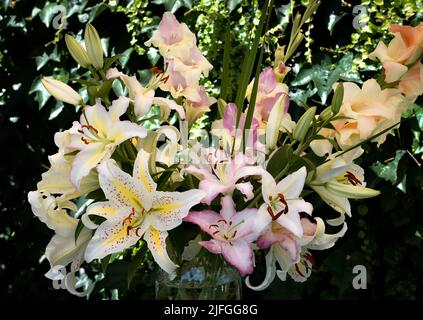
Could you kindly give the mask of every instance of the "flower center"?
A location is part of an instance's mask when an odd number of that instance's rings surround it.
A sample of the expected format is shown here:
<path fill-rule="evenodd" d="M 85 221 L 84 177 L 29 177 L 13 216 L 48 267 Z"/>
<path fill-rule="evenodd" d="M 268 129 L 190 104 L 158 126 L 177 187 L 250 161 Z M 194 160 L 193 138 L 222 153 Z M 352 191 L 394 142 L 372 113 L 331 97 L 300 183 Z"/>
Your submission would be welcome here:
<path fill-rule="evenodd" d="M 213 224 L 209 226 L 210 229 L 214 229 L 215 231 L 211 234 L 214 236 L 219 236 L 223 238 L 225 240 L 230 242 L 234 239 L 238 232 L 237 228 L 245 222 L 245 220 L 241 220 L 241 221 L 234 225 L 232 221 L 227 222 L 226 220 L 222 219 L 217 221 L 217 224 Z"/>
<path fill-rule="evenodd" d="M 289 208 L 286 200 L 283 194 L 278 192 L 277 197 L 273 198 L 272 196 L 269 196 L 269 204 L 267 208 L 268 213 L 271 215 L 273 221 L 278 219 L 282 214 L 287 214 L 289 210 Z"/>
<path fill-rule="evenodd" d="M 140 228 L 144 220 L 146 212 L 144 208 L 141 208 L 141 211 L 136 211 L 135 208 L 132 208 L 130 213 L 129 214 L 122 222 L 122 226 L 126 226 L 127 237 L 128 236 L 129 236 L 131 232 L 135 232 L 135 233 L 138 237 L 142 236 L 138 233 L 140 232 Z"/>
<path fill-rule="evenodd" d="M 81 135 L 81 139 L 84 143 L 88 145 L 88 144 L 96 142 L 106 142 L 107 144 L 108 140 L 105 138 L 100 136 L 99 130 L 97 129 L 93 126 L 88 124 L 81 125 L 81 129 L 77 130 Z"/>
<path fill-rule="evenodd" d="M 354 186 L 358 185 L 362 185 L 362 183 L 352 172 L 348 171 L 347 170 L 343 176 L 339 176 L 336 180 L 339 182 L 346 184 L 350 184 Z"/>

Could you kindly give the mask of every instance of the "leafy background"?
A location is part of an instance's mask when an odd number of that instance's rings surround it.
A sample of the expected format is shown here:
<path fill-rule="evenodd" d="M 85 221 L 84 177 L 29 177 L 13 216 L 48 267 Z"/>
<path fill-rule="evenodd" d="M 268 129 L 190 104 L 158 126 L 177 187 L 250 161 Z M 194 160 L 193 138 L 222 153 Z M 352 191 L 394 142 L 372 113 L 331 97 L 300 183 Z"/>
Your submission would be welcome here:
<path fill-rule="evenodd" d="M 171 10 L 196 33 L 199 47 L 215 67 L 205 85 L 212 95 L 218 96 L 225 34 L 230 31 L 231 51 L 229 99 L 234 97 L 241 62 L 249 36 L 257 22 L 258 8 L 262 1 L 230 0 L 138 0 L 128 1 L 108 0 L 52 1 L 2 0 L 0 6 L 0 265 L 0 297 L 10 299 L 77 299 L 64 291 L 53 289 L 50 281 L 43 276 L 48 269 L 48 262 L 40 257 L 51 236 L 51 231 L 34 217 L 27 202 L 27 192 L 36 188 L 36 183 L 48 164 L 47 155 L 57 152 L 52 137 L 56 131 L 66 129 L 77 116 L 77 111 L 52 100 L 40 84 L 40 75 L 54 75 L 66 82 L 81 73 L 67 51 L 63 37 L 67 31 L 80 38 L 86 22 L 92 22 L 102 37 L 109 54 L 125 53 L 119 62 L 125 70 L 142 78 L 146 71 L 158 62 L 158 52 L 143 46 L 165 10 Z M 264 292 L 253 292 L 245 288 L 244 297 L 248 299 L 287 299 L 308 298 L 331 299 L 378 299 L 383 298 L 414 299 L 423 297 L 423 241 L 422 206 L 423 172 L 421 168 L 423 149 L 423 109 L 421 97 L 413 108 L 417 116 L 406 121 L 381 148 L 369 147 L 361 165 L 365 167 L 368 185 L 383 192 L 378 198 L 353 203 L 353 218 L 349 220 L 349 230 L 333 249 L 316 253 L 318 269 L 305 284 L 276 281 Z M 369 1 L 346 1 L 323 1 L 312 23 L 306 26 L 307 39 L 289 64 L 293 69 L 287 79 L 292 92 L 291 110 L 295 116 L 306 102 L 322 109 L 330 94 L 332 84 L 338 80 L 361 82 L 376 75 L 381 66 L 366 59 L 381 38 L 389 42 L 387 29 L 391 23 L 415 24 L 423 20 L 421 0 Z M 154 298 L 154 274 L 150 260 L 141 252 L 134 252 L 131 260 L 120 260 L 108 265 L 92 265 L 85 268 L 87 276 L 100 275 L 91 299 Z M 277 1 L 266 43 L 266 63 L 270 63 L 276 43 L 284 43 L 283 32 L 289 30 L 287 15 L 293 7 L 302 11 L 307 1 Z M 367 290 L 353 290 L 352 283 L 354 265 L 364 265 L 369 273 Z M 353 6 L 361 4 L 368 12 L 363 16 L 364 26 L 358 29 L 353 28 Z M 66 30 L 53 28 L 61 8 L 66 8 Z M 320 214 L 334 214 L 326 205 L 316 207 Z M 263 276 L 259 267 L 256 280 Z"/>

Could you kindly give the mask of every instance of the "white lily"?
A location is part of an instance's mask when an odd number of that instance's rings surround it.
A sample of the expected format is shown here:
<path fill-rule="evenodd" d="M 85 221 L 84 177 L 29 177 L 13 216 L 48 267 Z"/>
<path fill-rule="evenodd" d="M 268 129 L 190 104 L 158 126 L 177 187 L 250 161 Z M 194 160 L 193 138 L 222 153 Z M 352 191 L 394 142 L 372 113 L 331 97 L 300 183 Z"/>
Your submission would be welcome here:
<path fill-rule="evenodd" d="M 362 148 L 357 150 L 353 150 L 341 156 L 336 157 L 339 153 L 332 154 L 327 162 L 317 167 L 315 177 L 309 185 L 322 199 L 325 202 L 342 215 L 338 218 L 327 221 L 332 225 L 338 225 L 343 223 L 344 219 L 344 213 L 351 217 L 351 207 L 348 199 L 360 199 L 374 197 L 380 192 L 366 187 L 364 180 L 364 170 L 359 166 L 353 163 L 353 160 L 359 157 L 363 152 Z"/>
<path fill-rule="evenodd" d="M 79 197 L 84 194 L 87 194 L 99 188 L 98 176 L 96 171 L 92 170 L 86 177 L 82 178 L 79 190 L 77 190 L 71 181 L 70 176 L 72 166 L 75 156 L 69 155 L 65 156 L 62 150 L 53 155 L 49 156 L 50 168 L 42 174 L 42 178 L 40 182 L 38 182 L 37 187 L 38 191 L 45 193 L 56 194 L 60 194 L 60 200 L 71 200 Z"/>
<path fill-rule="evenodd" d="M 91 230 L 84 227 L 81 230 L 77 239 L 75 241 L 75 234 L 79 220 L 67 214 L 66 209 L 76 210 L 76 206 L 72 202 L 66 201 L 62 202 L 58 202 L 56 198 L 48 194 L 44 194 L 38 191 L 34 191 L 28 193 L 28 200 L 30 203 L 34 214 L 51 229 L 56 232 L 47 246 L 45 254 L 49 262 L 51 267 L 50 271 L 46 273 L 46 277 L 54 281 L 61 281 L 65 284 L 63 287 L 72 293 L 81 296 L 85 295 L 87 292 L 80 292 L 75 289 L 73 279 L 75 274 L 83 262 L 84 253 L 92 234 Z M 69 273 L 66 272 L 66 265 L 71 264 Z M 61 272 L 57 274 L 59 268 Z"/>
<path fill-rule="evenodd" d="M 95 259 L 100 259 L 111 253 L 119 252 L 136 244 L 139 239 L 144 238 L 155 260 L 162 269 L 169 273 L 173 272 L 177 266 L 168 256 L 166 246 L 167 231 L 176 227 L 182 223 L 182 219 L 187 216 L 190 208 L 200 202 L 205 194 L 199 190 L 191 190 L 184 192 L 164 192 L 156 190 L 156 184 L 150 176 L 148 166 L 150 155 L 142 149 L 137 155 L 132 176 L 122 171 L 113 160 L 107 160 L 98 166 L 100 185 L 109 201 L 91 204 L 82 218 L 85 225 L 90 228 L 97 228 L 95 233 L 87 248 L 85 259 L 89 262 Z M 107 218 L 98 228 L 90 219 L 91 214 Z"/>
<path fill-rule="evenodd" d="M 178 113 L 181 119 L 185 119 L 185 112 L 182 106 L 177 104 L 175 101 L 165 98 L 155 97 L 155 89 L 165 78 L 165 75 L 159 74 L 160 78 L 153 77 L 148 85 L 145 87 L 141 85 L 135 76 L 130 76 L 126 75 L 114 68 L 108 70 L 107 75 L 107 79 L 113 79 L 120 78 L 128 89 L 129 97 L 134 105 L 134 114 L 139 117 L 148 113 L 152 105 L 157 105 L 164 111 L 163 118 L 167 119 L 171 110 L 176 110 Z"/>
<path fill-rule="evenodd" d="M 303 200 L 300 196 L 303 189 L 307 173 L 306 168 L 303 167 L 276 183 L 273 177 L 267 172 L 263 173 L 262 184 L 262 193 L 265 204 L 263 204 L 259 210 L 261 214 L 268 214 L 268 222 L 275 221 L 298 237 L 302 237 L 303 233 L 303 229 L 301 225 L 299 212 L 304 212 L 308 214 L 312 213 L 313 208 L 311 204 Z"/>
<path fill-rule="evenodd" d="M 86 177 L 95 166 L 100 162 L 111 157 L 117 146 L 126 140 L 136 136 L 141 138 L 146 136 L 146 130 L 142 127 L 129 121 L 120 121 L 119 117 L 125 113 L 129 104 L 129 98 L 121 97 L 114 101 L 107 111 L 98 99 L 96 105 L 86 107 L 84 113 L 81 117 L 79 122 L 74 122 L 72 128 L 64 132 L 56 133 L 55 138 L 56 144 L 66 153 L 78 151 L 72 164 L 72 168 L 70 174 L 70 178 L 75 188 L 80 189 L 82 178 Z"/>

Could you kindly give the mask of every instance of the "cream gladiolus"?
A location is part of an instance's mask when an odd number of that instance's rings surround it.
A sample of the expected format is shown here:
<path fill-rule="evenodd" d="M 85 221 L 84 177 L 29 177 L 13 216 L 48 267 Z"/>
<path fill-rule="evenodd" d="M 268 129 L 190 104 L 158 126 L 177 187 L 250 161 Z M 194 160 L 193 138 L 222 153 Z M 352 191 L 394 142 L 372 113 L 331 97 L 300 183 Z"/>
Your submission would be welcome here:
<path fill-rule="evenodd" d="M 172 273 L 178 266 L 169 258 L 166 248 L 166 239 L 168 235 L 168 231 L 180 225 L 192 206 L 196 205 L 206 194 L 202 191 L 196 189 L 183 192 L 165 192 L 156 190 L 156 184 L 150 175 L 148 167 L 149 154 L 142 149 L 138 154 L 134 166 L 133 175 L 131 176 L 120 169 L 113 160 L 107 160 L 98 166 L 100 185 L 108 200 L 90 205 L 82 219 L 86 226 L 90 228 L 97 228 L 95 233 L 86 250 L 85 259 L 89 262 L 95 259 L 100 259 L 112 253 L 119 252 L 136 244 L 139 239 L 144 238 L 157 264 L 168 273 Z M 91 215 L 101 216 L 108 219 L 97 227 L 90 219 Z"/>

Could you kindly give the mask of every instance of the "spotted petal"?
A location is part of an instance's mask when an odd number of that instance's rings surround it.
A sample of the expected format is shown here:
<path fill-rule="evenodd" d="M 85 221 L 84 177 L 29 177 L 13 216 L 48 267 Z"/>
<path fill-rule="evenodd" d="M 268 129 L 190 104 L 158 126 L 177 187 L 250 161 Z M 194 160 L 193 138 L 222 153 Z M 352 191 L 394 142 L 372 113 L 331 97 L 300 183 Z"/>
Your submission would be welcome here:
<path fill-rule="evenodd" d="M 128 231 L 126 224 L 122 223 L 123 219 L 128 216 L 128 212 L 127 208 L 122 208 L 116 216 L 103 222 L 97 229 L 93 237 L 86 248 L 85 259 L 88 263 L 96 259 L 101 259 L 112 253 L 120 252 L 136 244 L 137 242 L 145 231 L 145 227 L 148 224 L 144 224 L 144 230 L 140 229 L 137 233 L 135 230 Z"/>
<path fill-rule="evenodd" d="M 162 269 L 168 273 L 173 273 L 178 266 L 169 258 L 166 247 L 166 239 L 169 234 L 165 231 L 160 231 L 152 227 L 147 230 L 144 236 L 144 239 L 147 243 L 148 247 L 152 254 L 155 261 Z"/>
<path fill-rule="evenodd" d="M 151 196 L 140 182 L 129 175 L 120 169 L 113 160 L 107 160 L 100 164 L 98 168 L 100 185 L 106 196 L 109 200 L 119 207 L 130 207 L 148 210 L 151 208 Z"/>
<path fill-rule="evenodd" d="M 190 209 L 201 201 L 205 194 L 202 190 L 190 190 L 183 192 L 164 192 L 158 191 L 156 192 L 153 200 L 152 207 L 149 213 L 151 217 L 152 225 L 159 230 L 164 231 L 173 229 L 182 223 L 182 219 L 188 215 Z"/>

